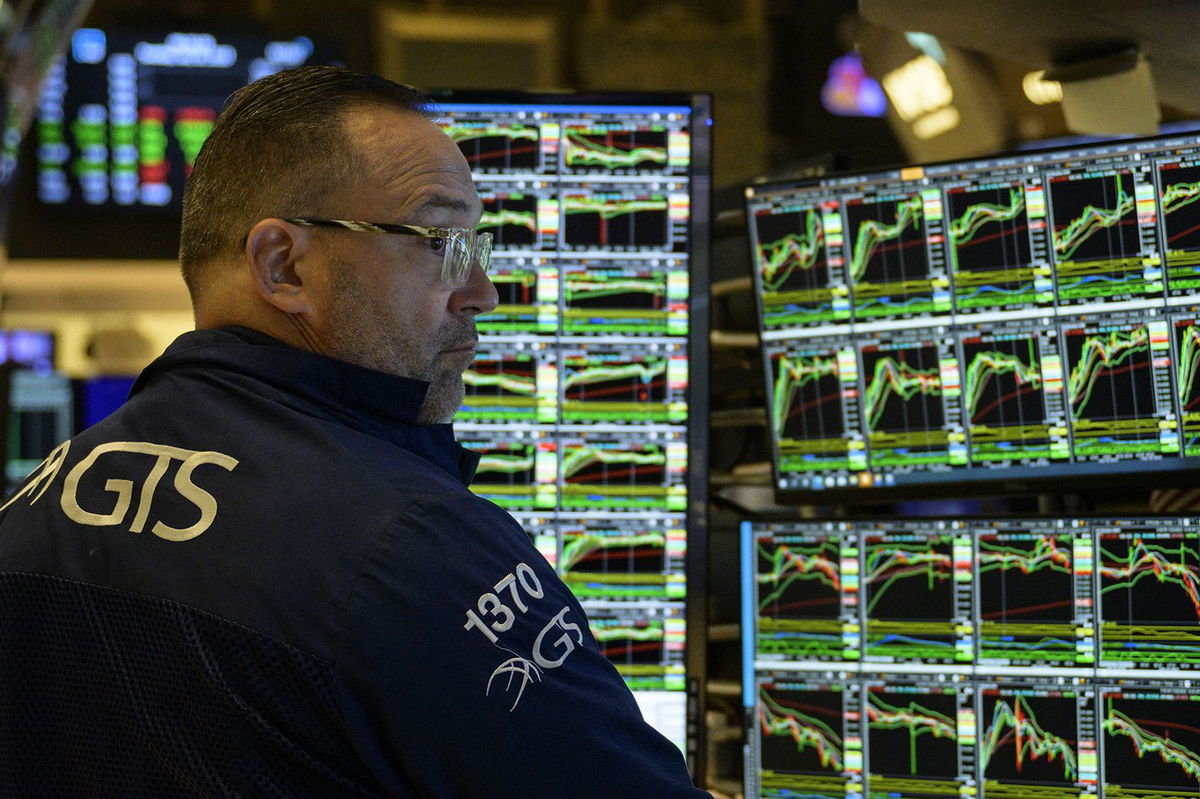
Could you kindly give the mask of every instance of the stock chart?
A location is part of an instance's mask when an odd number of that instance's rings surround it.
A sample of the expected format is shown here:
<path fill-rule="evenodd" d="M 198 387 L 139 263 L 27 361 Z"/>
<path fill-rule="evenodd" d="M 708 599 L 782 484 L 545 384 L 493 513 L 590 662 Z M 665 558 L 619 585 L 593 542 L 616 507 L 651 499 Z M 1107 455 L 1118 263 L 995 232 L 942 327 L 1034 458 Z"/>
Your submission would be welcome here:
<path fill-rule="evenodd" d="M 953 277 L 955 306 L 963 311 L 995 307 L 1019 307 L 1052 303 L 1053 295 L 1048 269 L 1032 266 L 1033 258 L 1030 234 L 1030 211 L 1026 203 L 1040 199 L 1035 191 L 1020 182 L 998 187 L 957 187 L 947 190 L 947 211 L 950 221 L 947 227 L 947 249 Z"/>
<path fill-rule="evenodd" d="M 1122 474 L 1149 486 L 1161 477 L 1176 479 L 1200 456 L 1195 325 L 1200 322 L 1200 201 L 1200 135 L 1191 132 L 1131 142 L 1110 142 L 956 162 L 757 185 L 746 189 L 746 208 L 771 428 L 775 489 L 785 502 L 820 491 L 860 501 L 909 489 L 951 494 L 980 481 L 1007 491 L 1032 483 Z"/>
<path fill-rule="evenodd" d="M 745 768 L 747 797 L 889 797 L 919 799 L 951 795 L 1007 799 L 1030 797 L 1171 797 L 1200 795 L 1200 726 L 1194 722 L 1200 699 L 1200 535 L 1196 519 L 1164 516 L 752 522 L 742 524 L 743 691 L 746 729 Z"/>
<path fill-rule="evenodd" d="M 1168 160 L 1159 165 L 1159 202 L 1163 218 L 1164 251 L 1167 277 L 1174 293 L 1184 293 L 1200 287 L 1200 202 L 1200 165 L 1195 158 L 1183 160 Z"/>
<path fill-rule="evenodd" d="M 705 200 L 700 186 L 706 159 L 695 152 L 707 135 L 690 98 L 589 98 L 452 94 L 438 100 L 438 121 L 470 163 L 484 210 L 478 227 L 494 234 L 491 277 L 499 295 L 496 309 L 476 320 L 481 337 L 475 361 L 463 376 L 467 394 L 454 426 L 460 442 L 481 457 L 471 489 L 509 510 L 584 605 L 599 646 L 633 690 L 645 717 L 682 748 L 687 744 L 688 541 L 696 521 L 688 509 L 696 491 L 688 456 L 697 449 L 688 417 L 698 391 L 693 368 L 697 248 L 693 215 Z"/>
<path fill-rule="evenodd" d="M 963 405 L 969 444 L 968 460 L 978 463 L 1010 462 L 1018 458 L 1064 459 L 1070 456 L 1069 442 L 1063 431 L 1063 419 L 1061 379 L 1048 379 L 1061 371 L 1054 331 L 1028 333 L 1018 330 L 1011 333 L 991 327 L 988 331 L 968 331 L 961 340 L 961 362 L 964 366 L 963 381 Z"/>

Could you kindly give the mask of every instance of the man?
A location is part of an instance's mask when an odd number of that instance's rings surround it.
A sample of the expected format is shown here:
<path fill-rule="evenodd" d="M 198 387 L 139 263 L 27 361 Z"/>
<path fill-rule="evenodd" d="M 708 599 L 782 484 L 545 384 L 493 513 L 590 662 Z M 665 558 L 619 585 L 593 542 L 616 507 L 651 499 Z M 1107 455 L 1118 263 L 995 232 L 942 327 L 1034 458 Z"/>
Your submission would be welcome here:
<path fill-rule="evenodd" d="M 462 375 L 476 347 L 475 317 L 495 307 L 496 291 L 485 274 L 491 238 L 474 232 L 482 212 L 464 157 L 425 115 L 421 96 L 385 80 L 318 66 L 268 77 L 233 95 L 199 156 L 185 196 L 180 256 L 197 323 L 142 373 L 122 410 L 57 449 L 0 511 L 0 796 L 218 796 L 697 797 L 676 749 L 642 721 L 633 698 L 593 641 L 580 606 L 508 515 L 465 489 L 476 460 L 454 442 L 448 423 L 463 399 Z"/>

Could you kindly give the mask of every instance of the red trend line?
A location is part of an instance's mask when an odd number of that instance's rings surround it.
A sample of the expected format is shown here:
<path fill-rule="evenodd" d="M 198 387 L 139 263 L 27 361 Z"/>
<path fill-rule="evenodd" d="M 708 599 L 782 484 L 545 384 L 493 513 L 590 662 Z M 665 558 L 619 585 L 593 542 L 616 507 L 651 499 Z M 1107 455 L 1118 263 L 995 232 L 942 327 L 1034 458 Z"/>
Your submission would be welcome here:
<path fill-rule="evenodd" d="M 774 604 L 771 606 L 777 611 L 788 610 L 825 605 L 840 604 L 840 600 L 836 597 L 822 598 Z"/>
<path fill-rule="evenodd" d="M 840 398 L 842 393 L 840 389 L 839 390 L 822 396 L 801 405 L 790 408 L 786 418 L 790 419 L 817 406 Z"/>
<path fill-rule="evenodd" d="M 656 548 L 652 550 L 641 550 L 629 553 L 621 553 L 615 556 L 615 558 L 625 559 L 652 558 L 661 559 L 665 550 L 661 548 Z M 576 562 L 580 563 L 592 560 L 605 560 L 614 559 L 614 554 L 612 550 L 608 550 L 601 549 L 592 552 L 578 559 Z"/>
<path fill-rule="evenodd" d="M 1157 718 L 1153 719 L 1131 718 L 1129 719 L 1146 729 L 1162 728 L 1166 728 L 1182 730 L 1200 735 L 1200 728 L 1190 725 L 1186 725 L 1181 723 L 1165 721 Z"/>
<path fill-rule="evenodd" d="M 821 715 L 839 719 L 843 716 L 840 709 L 834 709 L 826 706 L 816 705 L 794 701 L 786 701 L 776 696 L 771 698 L 781 706 L 789 709 L 799 711 L 811 715 Z"/>
<path fill-rule="evenodd" d="M 1115 369 L 1109 369 L 1102 367 L 1098 369 L 1098 373 L 1106 373 L 1111 376 L 1128 372 L 1134 369 L 1139 369 L 1150 365 L 1148 360 L 1137 363 L 1124 365 Z"/>
<path fill-rule="evenodd" d="M 1129 217 L 1127 213 L 1118 224 L 1109 227 L 1111 228 L 1125 225 L 1136 224 L 1137 220 L 1133 217 Z M 1054 228 L 1056 233 L 1071 226 L 1071 222 Z"/>
<path fill-rule="evenodd" d="M 981 416 L 991 411 L 998 405 L 1008 401 L 1023 394 L 1038 390 L 1041 390 L 1029 385 L 1026 385 L 996 399 L 990 404 L 982 409 L 977 410 L 972 417 L 972 421 L 976 420 Z"/>
<path fill-rule="evenodd" d="M 1180 238 L 1187 236 L 1200 230 L 1200 222 L 1198 224 L 1179 232 L 1172 236 L 1168 237 L 1168 243 L 1173 243 Z"/>
<path fill-rule="evenodd" d="M 665 470 L 662 465 L 653 465 L 648 465 L 638 466 L 632 469 L 622 470 L 623 474 L 633 475 L 650 474 L 662 475 Z M 566 479 L 571 483 L 580 483 L 598 481 L 605 481 L 613 478 L 613 473 L 607 474 L 575 475 Z"/>
<path fill-rule="evenodd" d="M 1021 224 L 1008 231 L 1000 231 L 973 238 L 967 241 L 956 244 L 956 247 L 960 249 L 1004 237 L 1010 236 L 1016 233 L 1024 231 L 1028 229 L 1028 224 Z"/>
<path fill-rule="evenodd" d="M 658 379 L 644 384 L 637 380 L 637 387 L 632 387 L 628 384 L 599 388 L 586 388 L 581 386 L 572 390 L 567 396 L 572 399 L 577 399 L 581 393 L 589 397 L 603 396 L 614 394 L 634 394 L 643 395 L 641 399 L 646 400 L 645 394 L 651 389 L 662 388 L 665 384 L 665 379 Z"/>
<path fill-rule="evenodd" d="M 1021 615 L 1025 613 L 1031 613 L 1054 608 L 1072 605 L 1073 600 L 1068 599 L 1034 605 L 1025 606 L 982 614 L 981 618 L 993 618 L 1007 616 Z"/>
<path fill-rule="evenodd" d="M 872 260 L 877 253 L 888 252 L 903 248 L 908 248 L 926 243 L 924 237 L 906 241 L 895 241 L 892 243 L 877 246 L 872 254 Z"/>
<path fill-rule="evenodd" d="M 466 156 L 467 162 L 475 162 L 486 159 L 491 159 L 521 155 L 538 151 L 538 145 L 525 145 L 520 147 L 496 151 L 482 152 L 472 155 Z"/>

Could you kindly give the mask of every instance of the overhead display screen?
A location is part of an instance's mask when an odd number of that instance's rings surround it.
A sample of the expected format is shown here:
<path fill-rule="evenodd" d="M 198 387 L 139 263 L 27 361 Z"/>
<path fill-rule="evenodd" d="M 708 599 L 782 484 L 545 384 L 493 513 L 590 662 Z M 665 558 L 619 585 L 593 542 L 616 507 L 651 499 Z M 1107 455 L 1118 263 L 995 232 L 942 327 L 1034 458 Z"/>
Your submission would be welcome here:
<path fill-rule="evenodd" d="M 746 194 L 777 492 L 791 500 L 822 495 L 864 499 L 890 493 L 1022 490 L 1031 485 L 1115 475 L 1148 483 L 1183 479 L 1200 464 L 1200 386 L 1196 381 L 1200 272 L 1200 135 L 1180 135 L 751 187 Z"/>
<path fill-rule="evenodd" d="M 494 233 L 492 274 L 500 305 L 477 321 L 481 338 L 475 362 L 465 375 L 467 396 L 454 425 L 461 443 L 482 455 L 472 490 L 509 510 L 586 607 L 594 635 L 632 690 L 647 720 L 688 753 L 694 774 L 700 757 L 697 687 L 703 684 L 706 441 L 702 421 L 707 414 L 705 293 L 708 285 L 709 112 L 706 97 L 688 95 L 560 95 L 435 93 L 439 123 L 468 159 L 484 209 L 479 228 Z"/>

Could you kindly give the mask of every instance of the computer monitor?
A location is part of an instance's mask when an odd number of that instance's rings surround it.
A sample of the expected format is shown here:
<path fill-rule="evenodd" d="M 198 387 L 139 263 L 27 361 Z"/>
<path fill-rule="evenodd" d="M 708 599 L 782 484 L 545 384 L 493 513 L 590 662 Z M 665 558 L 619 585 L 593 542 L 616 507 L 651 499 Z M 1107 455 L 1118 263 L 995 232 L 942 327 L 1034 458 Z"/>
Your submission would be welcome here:
<path fill-rule="evenodd" d="M 746 193 L 777 495 L 782 502 L 849 501 L 929 494 L 1025 492 L 1062 486 L 1146 485 L 1193 480 L 1200 462 L 1200 384 L 1196 380 L 1200 309 L 1200 135 L 1193 131 L 1150 138 L 1090 144 L 930 165 L 756 185 Z"/>
<path fill-rule="evenodd" d="M 11 234 L 11 255 L 20 258 L 175 258 L 184 182 L 228 95 L 251 81 L 283 69 L 313 63 L 330 63 L 331 55 L 323 45 L 303 36 L 280 39 L 246 26 L 239 30 L 213 28 L 171 29 L 148 27 L 79 28 L 72 36 L 69 49 L 55 60 L 42 87 L 33 135 L 29 137 Z"/>
<path fill-rule="evenodd" d="M 468 157 L 485 210 L 479 227 L 495 234 L 492 277 L 501 298 L 495 311 L 477 320 L 481 338 L 476 362 L 466 373 L 467 397 L 455 423 L 460 441 L 483 456 L 472 489 L 510 511 L 584 604 L 600 645 L 629 684 L 649 721 L 687 752 L 694 775 L 699 769 L 705 626 L 706 311 L 710 150 L 708 98 L 694 95 L 590 95 L 436 92 L 437 120 Z"/>
<path fill-rule="evenodd" d="M 7 365 L 1 368 L 0 385 L 6 389 L 6 403 L 3 414 L 5 424 L 3 436 L 4 444 L 5 496 L 11 494 L 56 447 L 74 434 L 74 403 L 70 379 L 64 374 L 51 371 L 40 371 Z"/>
<path fill-rule="evenodd" d="M 1149 516 L 838 521 L 745 522 L 741 534 L 746 797 L 923 797 L 1180 796 L 1200 793 L 1200 729 L 1194 720 L 1200 704 L 1200 543 L 1197 518 Z"/>

